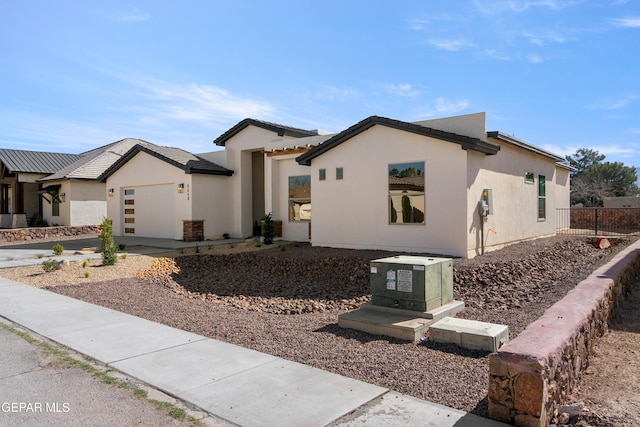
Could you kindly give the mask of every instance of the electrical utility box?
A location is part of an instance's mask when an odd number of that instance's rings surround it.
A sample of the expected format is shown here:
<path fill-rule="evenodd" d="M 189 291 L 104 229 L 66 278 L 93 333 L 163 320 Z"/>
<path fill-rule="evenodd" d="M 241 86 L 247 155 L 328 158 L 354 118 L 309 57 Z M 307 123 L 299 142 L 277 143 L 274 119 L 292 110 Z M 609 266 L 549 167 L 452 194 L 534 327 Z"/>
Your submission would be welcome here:
<path fill-rule="evenodd" d="M 448 258 L 442 258 L 411 256 L 397 256 L 370 261 L 370 281 L 373 305 L 425 312 L 439 307 L 453 301 L 453 271 L 452 260 Z"/>

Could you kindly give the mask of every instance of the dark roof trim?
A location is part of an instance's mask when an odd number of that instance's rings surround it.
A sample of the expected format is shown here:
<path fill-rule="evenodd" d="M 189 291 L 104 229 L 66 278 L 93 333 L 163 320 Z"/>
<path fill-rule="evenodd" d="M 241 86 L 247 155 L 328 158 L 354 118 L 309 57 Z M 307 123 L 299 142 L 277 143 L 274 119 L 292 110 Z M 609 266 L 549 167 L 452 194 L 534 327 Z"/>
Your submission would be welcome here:
<path fill-rule="evenodd" d="M 560 156 L 530 144 L 526 142 L 509 135 L 503 133 L 499 131 L 488 131 L 487 134 L 488 137 L 504 141 L 544 156 L 549 157 L 553 159 L 558 162 L 564 162 L 567 160 Z"/>
<path fill-rule="evenodd" d="M 58 191 L 61 187 L 61 185 L 57 184 L 59 185 L 51 185 L 41 188 L 43 189 L 37 190 L 38 195 L 39 194 L 51 194 Z"/>
<path fill-rule="evenodd" d="M 458 144 L 465 150 L 474 150 L 489 155 L 495 155 L 500 150 L 499 146 L 479 139 L 458 134 L 435 129 L 417 124 L 376 116 L 371 116 L 337 134 L 320 145 L 313 148 L 296 159 L 299 164 L 309 166 L 314 158 L 324 153 L 346 141 L 376 125 L 379 125 L 434 138 Z"/>
<path fill-rule="evenodd" d="M 246 118 L 228 130 L 212 142 L 219 146 L 225 146 L 226 142 L 246 128 L 251 125 L 277 133 L 278 136 L 289 136 L 297 138 L 317 135 L 317 132 L 282 125 L 258 120 L 249 118 Z"/>
<path fill-rule="evenodd" d="M 110 176 L 123 166 L 137 154 L 140 152 L 144 152 L 185 171 L 186 174 L 196 173 L 229 176 L 233 175 L 233 171 L 201 158 L 197 160 L 189 160 L 186 164 L 182 164 L 151 149 L 140 144 L 136 144 L 100 175 L 97 179 L 97 181 L 105 182 L 109 176 Z"/>

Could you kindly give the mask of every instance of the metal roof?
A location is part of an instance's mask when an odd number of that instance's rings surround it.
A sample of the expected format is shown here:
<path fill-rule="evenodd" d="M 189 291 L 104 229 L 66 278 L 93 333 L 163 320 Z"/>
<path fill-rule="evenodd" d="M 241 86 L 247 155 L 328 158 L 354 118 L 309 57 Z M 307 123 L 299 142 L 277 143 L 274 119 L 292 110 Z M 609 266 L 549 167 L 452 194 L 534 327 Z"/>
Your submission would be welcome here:
<path fill-rule="evenodd" d="M 227 141 L 247 127 L 251 125 L 275 132 L 279 136 L 289 136 L 298 138 L 318 135 L 318 131 L 312 131 L 283 125 L 259 120 L 248 118 L 246 118 L 228 130 L 212 142 L 219 146 L 225 146 Z"/>
<path fill-rule="evenodd" d="M 72 154 L 32 151 L 25 150 L 5 149 L 0 149 L 0 162 L 2 162 L 10 173 L 27 173 L 50 174 L 68 166 L 80 158 L 81 156 L 77 154 Z"/>
<path fill-rule="evenodd" d="M 300 156 L 296 160 L 299 164 L 309 166 L 314 158 L 376 125 L 380 125 L 446 141 L 459 144 L 463 150 L 474 150 L 489 155 L 495 155 L 499 150 L 500 146 L 476 138 L 445 131 L 439 130 L 413 123 L 406 122 L 378 116 L 371 116 L 335 135 L 320 145 L 316 146 Z"/>

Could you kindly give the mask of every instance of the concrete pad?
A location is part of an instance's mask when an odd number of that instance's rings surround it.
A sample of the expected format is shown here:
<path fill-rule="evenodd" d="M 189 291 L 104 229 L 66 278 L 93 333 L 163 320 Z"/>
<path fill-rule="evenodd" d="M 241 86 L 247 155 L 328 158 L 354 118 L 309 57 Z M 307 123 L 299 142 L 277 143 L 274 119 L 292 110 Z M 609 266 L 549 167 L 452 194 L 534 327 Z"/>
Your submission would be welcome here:
<path fill-rule="evenodd" d="M 406 315 L 410 313 L 415 317 L 419 317 L 432 320 L 438 320 L 448 316 L 452 316 L 465 308 L 464 302 L 455 300 L 453 301 L 428 311 L 423 312 L 396 308 L 376 305 L 369 302 L 364 303 L 359 307 L 362 309 L 388 313 L 393 314 Z"/>
<path fill-rule="evenodd" d="M 200 341 L 116 362 L 111 364 L 115 368 L 170 394 L 177 395 L 181 392 L 208 384 L 262 365 L 266 363 L 278 360 L 276 357 L 223 342 L 210 339 Z"/>
<path fill-rule="evenodd" d="M 465 319 L 461 319 L 450 317 L 446 317 L 430 325 L 429 331 L 429 339 L 436 342 L 449 343 L 455 343 L 461 347 L 469 349 L 490 351 L 495 352 L 508 341 L 509 337 L 508 325 L 502 325 Z"/>
<path fill-rule="evenodd" d="M 122 314 L 120 321 L 107 324 L 89 327 L 79 330 L 60 333 L 54 333 L 47 335 L 53 340 L 82 353 L 90 356 L 99 361 L 107 364 L 137 356 L 206 339 L 205 337 L 125 314 Z"/>
<path fill-rule="evenodd" d="M 354 311 L 343 313 L 338 316 L 338 327 L 358 330 L 372 334 L 392 337 L 415 342 L 422 338 L 433 320 L 420 317 L 416 317 L 412 314 L 395 314 L 386 312 L 364 309 L 359 309 Z"/>
<path fill-rule="evenodd" d="M 358 426 L 377 427 L 401 427 L 412 426 L 435 427 L 499 427 L 508 425 L 496 421 L 473 415 L 437 404 L 421 400 L 394 392 L 390 392 L 372 402 L 360 408 L 356 411 L 331 424 L 332 427 L 354 427 Z"/>
<path fill-rule="evenodd" d="M 269 425 L 302 427 L 309 426 L 322 426 L 341 417 L 373 399 L 385 393 L 386 389 L 300 364 L 280 359 L 206 385 L 181 393 L 178 397 L 193 403 L 205 410 L 244 427 Z"/>

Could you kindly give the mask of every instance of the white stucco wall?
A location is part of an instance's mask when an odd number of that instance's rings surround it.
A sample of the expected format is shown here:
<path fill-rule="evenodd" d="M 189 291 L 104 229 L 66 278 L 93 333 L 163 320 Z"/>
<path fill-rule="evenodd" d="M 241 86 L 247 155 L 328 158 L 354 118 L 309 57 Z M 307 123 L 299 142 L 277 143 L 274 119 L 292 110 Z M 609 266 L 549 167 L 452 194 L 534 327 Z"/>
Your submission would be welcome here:
<path fill-rule="evenodd" d="M 561 197 L 556 190 L 556 169 L 555 160 L 505 142 L 490 139 L 490 142 L 499 144 L 502 148 L 496 155 L 488 156 L 475 152 L 469 151 L 468 194 L 467 241 L 469 258 L 482 253 L 482 226 L 478 212 L 478 205 L 482 196 L 483 189 L 492 189 L 494 214 L 488 216 L 484 222 L 484 252 L 502 247 L 506 244 L 528 239 L 547 236 L 555 234 L 556 205 Z M 538 185 L 539 175 L 544 175 L 546 179 L 546 220 L 538 220 Z M 534 183 L 525 183 L 525 175 L 528 171 L 534 174 Z"/>
<path fill-rule="evenodd" d="M 204 220 L 204 239 L 214 239 L 221 238 L 224 233 L 228 233 L 233 237 L 247 237 L 232 234 L 233 221 L 232 216 L 232 194 L 230 190 L 231 178 L 226 176 L 193 174 L 191 175 L 192 181 L 192 189 L 191 194 L 193 206 L 193 220 Z"/>
<path fill-rule="evenodd" d="M 367 248 L 461 256 L 466 255 L 466 152 L 457 144 L 443 141 L 377 125 L 334 148 L 314 159 L 311 166 L 312 188 L 312 245 L 353 248 Z M 419 162 L 425 162 L 425 224 L 390 224 L 388 193 L 389 185 L 388 170 L 389 164 Z M 344 180 L 335 180 L 336 167 L 343 167 Z M 326 169 L 327 181 L 319 181 L 318 176 L 320 168 Z"/>
<path fill-rule="evenodd" d="M 107 213 L 105 184 L 100 182 L 88 181 L 69 181 L 69 187 L 70 189 L 65 198 L 69 202 L 70 216 L 70 221 L 69 225 L 75 226 L 100 224 Z"/>
<path fill-rule="evenodd" d="M 252 164 L 252 152 L 261 151 L 266 147 L 284 139 L 274 132 L 254 126 L 248 126 L 225 143 L 226 159 L 226 167 L 234 171 L 233 175 L 230 179 L 229 187 L 232 194 L 232 224 L 230 234 L 238 236 L 251 236 L 253 231 L 253 222 L 252 187 L 253 183 Z M 284 138 L 288 140 L 295 138 Z"/>
<path fill-rule="evenodd" d="M 301 166 L 295 161 L 296 155 L 267 157 L 267 165 L 264 172 L 272 175 L 271 183 L 276 187 L 266 193 L 266 197 L 271 201 L 265 204 L 272 214 L 273 219 L 277 221 L 282 221 L 282 239 L 292 241 L 309 241 L 309 228 L 313 221 L 313 210 L 311 221 L 289 221 L 289 206 L 288 191 L 289 177 L 294 176 L 311 175 L 312 168 L 305 166 Z M 311 191 L 312 209 L 314 205 L 314 186 L 312 177 Z"/>
<path fill-rule="evenodd" d="M 170 215 L 173 219 L 173 227 L 172 234 L 174 239 L 179 240 L 183 239 L 183 220 L 202 219 L 192 217 L 191 196 L 192 178 L 182 170 L 144 152 L 140 152 L 107 179 L 105 190 L 113 188 L 114 192 L 112 197 L 107 197 L 107 214 L 113 223 L 113 231 L 116 236 L 124 235 L 123 213 L 123 189 L 129 188 L 170 185 L 174 191 L 169 191 L 165 200 L 162 200 L 162 209 L 158 211 L 157 215 Z M 141 209 L 148 210 L 153 208 L 158 204 L 159 200 L 146 200 L 142 198 L 136 198 L 135 202 Z M 185 184 L 185 192 L 178 193 L 177 184 Z M 149 229 L 149 224 L 145 224 L 145 229 Z"/>
<path fill-rule="evenodd" d="M 58 193 L 66 195 L 64 197 L 65 201 L 59 204 L 59 216 L 53 216 L 52 203 L 47 202 L 46 200 L 52 201 L 52 196 L 49 194 L 44 194 L 45 199 L 42 203 L 43 209 L 43 218 L 47 223 L 49 225 L 71 225 L 71 205 L 70 201 L 71 187 L 71 182 L 67 180 L 65 181 L 56 181 L 46 182 L 43 187 L 54 185 L 61 185 Z"/>

